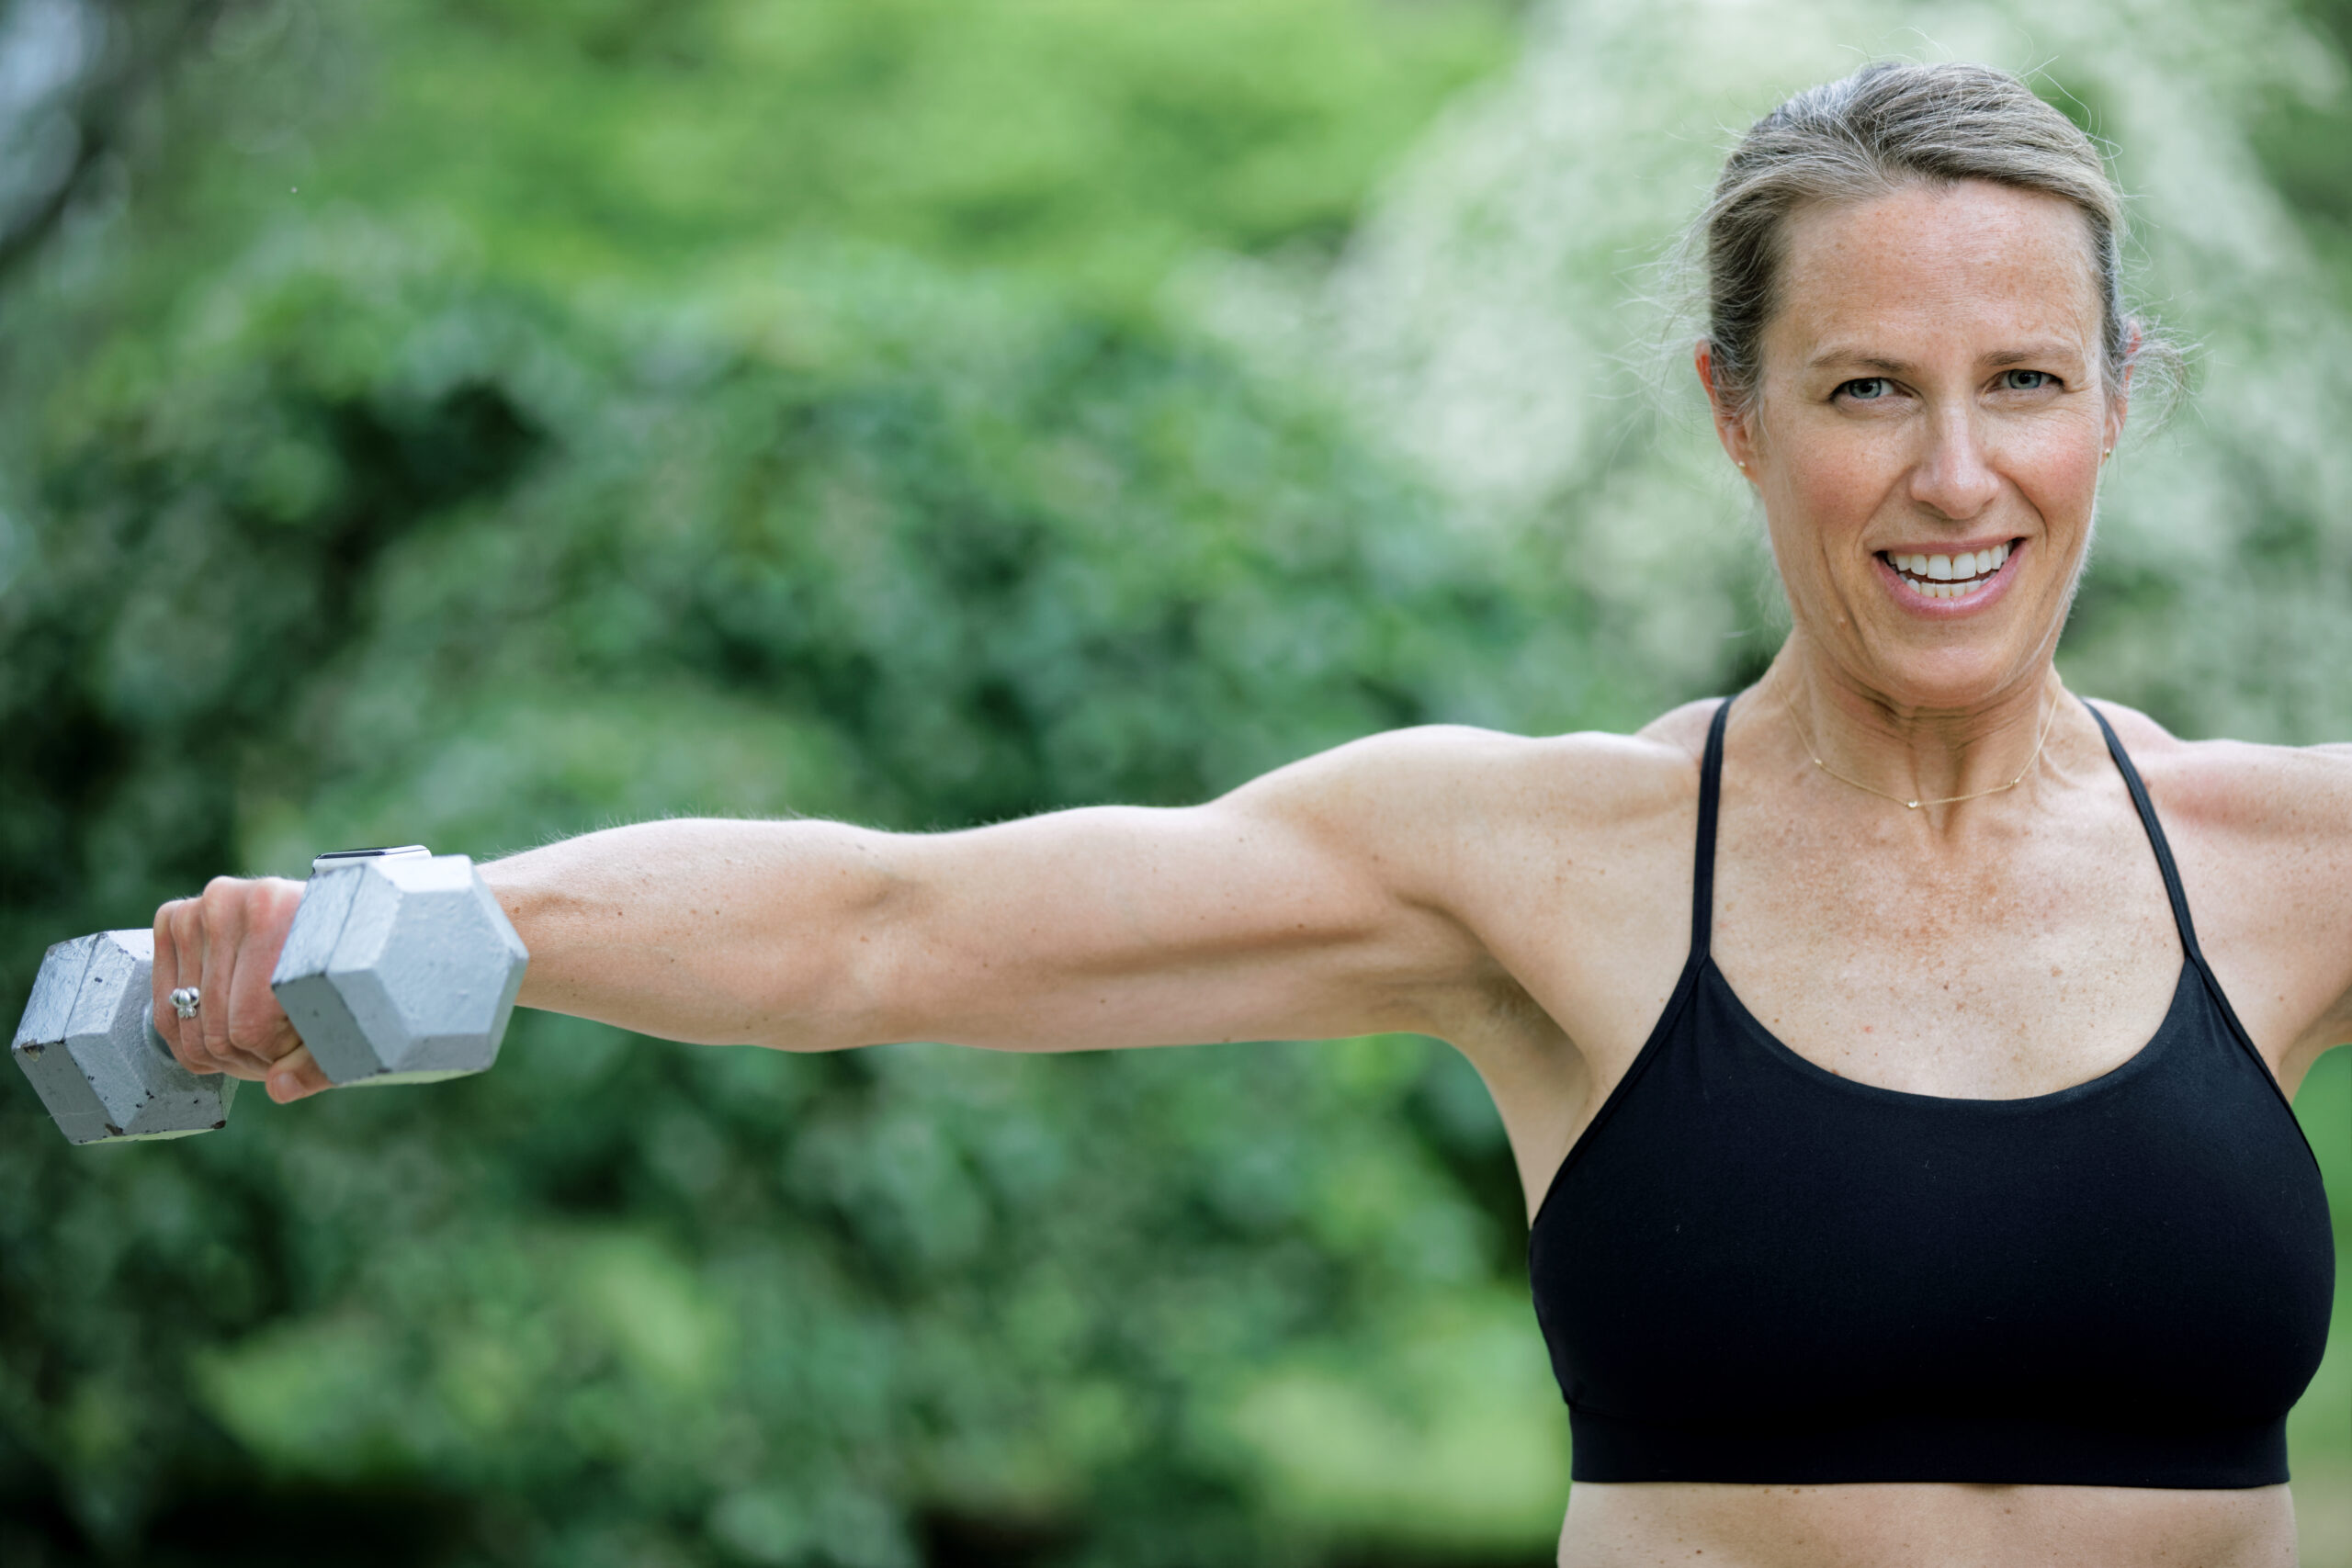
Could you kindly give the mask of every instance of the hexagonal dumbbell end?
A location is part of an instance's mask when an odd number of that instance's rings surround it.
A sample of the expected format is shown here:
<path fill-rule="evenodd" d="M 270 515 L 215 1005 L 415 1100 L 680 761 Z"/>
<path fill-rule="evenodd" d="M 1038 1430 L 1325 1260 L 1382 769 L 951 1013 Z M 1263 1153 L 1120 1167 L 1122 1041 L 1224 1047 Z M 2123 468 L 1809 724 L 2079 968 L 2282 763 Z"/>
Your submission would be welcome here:
<path fill-rule="evenodd" d="M 320 857 L 270 984 L 320 1067 L 339 1086 L 424 1082 L 481 1071 L 493 1064 L 528 960 L 526 948 L 468 856 L 432 856 L 418 848 L 401 852 Z"/>
<path fill-rule="evenodd" d="M 153 966 L 153 931 L 107 931 L 50 947 L 12 1044 L 11 1053 L 71 1143 L 178 1137 L 221 1127 L 233 1099 L 237 1081 L 223 1075 L 196 1076 L 182 1068 L 152 1026 L 150 977 Z"/>

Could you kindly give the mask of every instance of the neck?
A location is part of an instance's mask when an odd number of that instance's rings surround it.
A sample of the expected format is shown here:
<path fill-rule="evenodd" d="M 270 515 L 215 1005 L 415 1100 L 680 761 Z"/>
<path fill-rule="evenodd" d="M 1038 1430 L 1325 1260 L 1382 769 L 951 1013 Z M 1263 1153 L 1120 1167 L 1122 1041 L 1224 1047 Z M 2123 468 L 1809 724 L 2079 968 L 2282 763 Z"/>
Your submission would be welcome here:
<path fill-rule="evenodd" d="M 1792 745 L 1803 749 L 1811 764 L 1843 786 L 1888 798 L 1894 809 L 1908 806 L 1939 814 L 1969 799 L 1992 796 L 2029 783 L 2065 694 L 2054 670 L 2045 660 L 1983 697 L 1950 708 L 1913 705 L 1866 687 L 1807 643 L 1801 631 L 1792 634 L 1756 690 L 1763 706 L 1785 706 Z"/>

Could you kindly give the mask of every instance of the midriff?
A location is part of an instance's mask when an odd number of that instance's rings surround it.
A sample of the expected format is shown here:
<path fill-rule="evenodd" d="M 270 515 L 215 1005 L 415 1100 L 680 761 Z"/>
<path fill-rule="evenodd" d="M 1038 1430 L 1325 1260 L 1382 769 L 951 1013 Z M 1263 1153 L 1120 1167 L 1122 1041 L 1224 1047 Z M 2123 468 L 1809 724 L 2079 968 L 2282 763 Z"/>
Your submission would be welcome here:
<path fill-rule="evenodd" d="M 2298 1560 L 2296 1525 L 2288 1486 L 2196 1491 L 2092 1486 L 1900 1483 L 1802 1485 L 1579 1483 L 1574 1486 L 1559 1547 L 1559 1568 L 1643 1568 L 1688 1563 L 1717 1568 L 2293 1568 Z"/>

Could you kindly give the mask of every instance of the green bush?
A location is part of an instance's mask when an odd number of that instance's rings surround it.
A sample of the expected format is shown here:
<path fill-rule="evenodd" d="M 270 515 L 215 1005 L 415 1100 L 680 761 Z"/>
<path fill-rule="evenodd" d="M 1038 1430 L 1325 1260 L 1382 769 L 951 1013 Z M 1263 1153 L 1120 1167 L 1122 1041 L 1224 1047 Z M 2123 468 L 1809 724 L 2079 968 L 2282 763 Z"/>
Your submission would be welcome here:
<path fill-rule="evenodd" d="M 1572 716 L 1559 675 L 1582 661 L 1576 602 L 1430 524 L 1424 501 L 1314 408 L 1206 349 L 867 250 L 797 256 L 695 320 L 648 311 L 622 326 L 355 226 L 265 245 L 160 336 L 120 344 L 52 398 L 28 570 L 0 604 L 6 843 L 8 976 L 20 987 L 44 940 L 133 912 L 222 864 L 297 873 L 316 847 L 415 838 L 479 853 L 660 811 L 820 812 L 922 829 L 1102 799 L 1193 800 L 1317 745 L 1427 717 Z M 1431 1543 L 1540 1544 L 1557 1522 L 1560 1419 L 1524 1303 L 1509 1286 L 1520 1234 L 1507 1153 L 1467 1068 L 1408 1040 L 1030 1061 L 910 1047 L 823 1059 L 635 1044 L 601 1027 L 525 1014 L 495 1075 L 440 1089 L 272 1109 L 249 1093 L 231 1132 L 189 1145 L 68 1150 L 17 1085 L 0 1172 L 8 1472 L 122 1542 L 208 1488 L 404 1489 L 441 1502 L 455 1551 L 563 1562 L 657 1550 L 684 1561 L 911 1562 L 925 1520 L 1013 1519 L 1082 1562 L 1268 1561 L 1366 1519 L 1367 1495 Z M 1401 1456 L 1335 1482 L 1313 1453 L 1321 1366 L 1489 1483 L 1450 1507 Z"/>

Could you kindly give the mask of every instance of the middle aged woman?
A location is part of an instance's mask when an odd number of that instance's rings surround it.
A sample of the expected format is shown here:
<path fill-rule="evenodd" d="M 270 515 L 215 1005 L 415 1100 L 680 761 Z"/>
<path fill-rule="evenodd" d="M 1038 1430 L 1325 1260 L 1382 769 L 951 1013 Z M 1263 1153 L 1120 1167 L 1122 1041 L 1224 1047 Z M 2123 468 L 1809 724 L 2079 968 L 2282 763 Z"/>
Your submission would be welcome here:
<path fill-rule="evenodd" d="M 960 833 L 903 837 L 824 822 L 665 821 L 590 834 L 484 868 L 534 956 L 522 1001 L 679 1040 L 828 1050 L 919 1038 L 1028 1052 L 1414 1030 L 1452 1041 L 1481 1071 L 1506 1123 L 1528 1196 L 1535 1303 L 1572 1413 L 1575 1479 L 1559 1558 L 1573 1564 L 2290 1564 L 2296 1553 L 2282 1423 L 2322 1354 L 2334 1268 L 2324 1192 L 2286 1100 L 2322 1051 L 2352 1036 L 2352 751 L 2178 741 L 2142 715 L 2069 695 L 2052 660 L 2090 544 L 2098 484 L 2149 349 L 2116 284 L 2121 203 L 2089 141 L 2012 77 L 1976 66 L 1876 66 L 1783 104 L 1735 152 L 1702 226 L 1712 319 L 1696 357 L 1724 450 L 1758 493 L 1794 627 L 1764 679 L 1735 700 L 1673 710 L 1635 735 L 1526 739 L 1444 728 L 1380 736 L 1304 761 L 1193 809 L 1081 809 Z M 211 998 L 189 1024 L 156 1008 L 188 1066 L 264 1079 L 281 1101 L 326 1087 L 266 989 L 299 886 L 225 879 L 158 912 L 155 986 Z"/>

